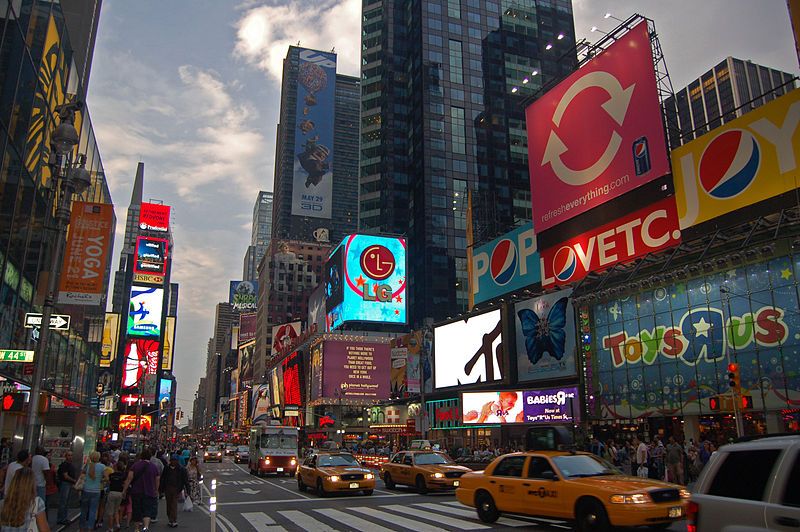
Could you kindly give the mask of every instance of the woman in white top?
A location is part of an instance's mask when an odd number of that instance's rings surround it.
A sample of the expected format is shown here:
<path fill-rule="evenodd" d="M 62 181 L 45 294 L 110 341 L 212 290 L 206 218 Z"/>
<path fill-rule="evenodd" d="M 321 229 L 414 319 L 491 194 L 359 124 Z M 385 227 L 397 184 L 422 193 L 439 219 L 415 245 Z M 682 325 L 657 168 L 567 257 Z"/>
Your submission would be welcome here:
<path fill-rule="evenodd" d="M 38 529 L 39 532 L 50 532 L 46 514 L 45 502 L 37 496 L 33 471 L 26 466 L 15 473 L 4 499 L 2 510 L 0 514 L 0 532 L 25 532 Z"/>

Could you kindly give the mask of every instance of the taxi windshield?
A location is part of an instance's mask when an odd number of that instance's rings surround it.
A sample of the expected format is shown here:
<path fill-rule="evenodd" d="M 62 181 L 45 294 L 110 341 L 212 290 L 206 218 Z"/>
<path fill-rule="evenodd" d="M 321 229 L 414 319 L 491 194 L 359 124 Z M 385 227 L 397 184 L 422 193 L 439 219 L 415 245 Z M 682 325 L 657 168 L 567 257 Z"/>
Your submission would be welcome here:
<path fill-rule="evenodd" d="M 320 455 L 318 465 L 318 467 L 326 467 L 341 466 L 358 465 L 358 463 L 354 457 L 350 455 Z"/>
<path fill-rule="evenodd" d="M 417 465 L 448 464 L 453 461 L 443 455 L 436 453 L 417 453 L 415 456 L 415 461 Z"/>
<path fill-rule="evenodd" d="M 219 448 L 218 447 L 210 446 L 206 449 L 206 452 L 211 453 L 218 452 L 219 450 Z"/>
<path fill-rule="evenodd" d="M 597 457 L 588 455 L 553 456 L 552 461 L 566 478 L 578 478 L 598 476 L 615 475 L 620 473 L 612 465 Z"/>
<path fill-rule="evenodd" d="M 245 446 L 239 446 L 237 449 L 237 451 L 241 452 L 245 452 L 249 451 L 249 447 Z"/>

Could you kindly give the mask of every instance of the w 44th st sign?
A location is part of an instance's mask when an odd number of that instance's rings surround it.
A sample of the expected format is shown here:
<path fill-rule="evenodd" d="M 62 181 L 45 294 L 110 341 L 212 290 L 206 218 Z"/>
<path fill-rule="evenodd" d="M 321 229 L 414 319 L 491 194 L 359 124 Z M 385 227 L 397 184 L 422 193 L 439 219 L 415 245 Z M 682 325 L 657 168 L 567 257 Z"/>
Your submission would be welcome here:
<path fill-rule="evenodd" d="M 69 330 L 71 317 L 70 315 L 50 315 L 49 329 L 54 330 Z M 25 328 L 36 328 L 41 327 L 43 316 L 42 314 L 32 313 L 27 313 L 25 317 Z"/>

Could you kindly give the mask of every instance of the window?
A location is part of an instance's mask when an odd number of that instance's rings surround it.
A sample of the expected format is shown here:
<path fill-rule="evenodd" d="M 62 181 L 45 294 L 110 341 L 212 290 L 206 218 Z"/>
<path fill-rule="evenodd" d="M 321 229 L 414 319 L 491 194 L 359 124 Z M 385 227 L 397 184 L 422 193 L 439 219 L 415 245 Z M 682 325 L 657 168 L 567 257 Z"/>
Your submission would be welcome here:
<path fill-rule="evenodd" d="M 451 137 L 452 153 L 466 155 L 466 145 L 465 114 L 463 108 L 455 107 L 451 107 L 450 111 L 451 117 Z"/>
<path fill-rule="evenodd" d="M 450 82 L 458 84 L 463 84 L 463 59 L 462 42 L 455 40 L 449 40 L 449 64 Z"/>
<path fill-rule="evenodd" d="M 774 466 L 781 452 L 778 448 L 766 450 L 738 451 L 728 453 L 719 467 L 709 490 L 709 495 L 737 499 L 756 501 L 761 501 Z"/>
<path fill-rule="evenodd" d="M 409 466 L 413 465 L 412 456 L 413 455 L 407 454 L 406 454 L 403 459 L 403 465 L 409 465 Z"/>
<path fill-rule="evenodd" d="M 545 479 L 544 473 L 549 473 L 554 476 L 553 469 L 548 460 L 544 457 L 535 457 L 531 457 L 531 461 L 529 465 L 528 478 L 535 479 Z M 550 475 L 549 479 L 556 478 Z"/>
<path fill-rule="evenodd" d="M 401 463 L 404 456 L 404 453 L 397 453 L 392 459 L 392 463 L 397 463 L 397 464 Z"/>
<path fill-rule="evenodd" d="M 518 477 L 522 476 L 523 469 L 526 458 L 525 456 L 512 456 L 502 460 L 495 468 L 493 472 L 493 476 Z"/>
<path fill-rule="evenodd" d="M 800 489 L 797 488 L 800 486 L 800 454 L 795 456 L 794 465 L 789 475 L 786 483 L 784 487 L 784 493 L 781 502 L 787 506 L 800 507 Z"/>

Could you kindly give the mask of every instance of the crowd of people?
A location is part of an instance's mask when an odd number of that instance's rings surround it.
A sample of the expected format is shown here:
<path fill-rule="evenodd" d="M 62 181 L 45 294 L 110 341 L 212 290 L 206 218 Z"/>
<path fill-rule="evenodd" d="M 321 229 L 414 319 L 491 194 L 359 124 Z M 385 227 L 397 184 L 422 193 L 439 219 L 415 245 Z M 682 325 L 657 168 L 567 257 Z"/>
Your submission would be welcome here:
<path fill-rule="evenodd" d="M 41 532 L 49 532 L 47 510 L 57 510 L 57 524 L 69 524 L 68 509 L 77 492 L 80 503 L 79 525 L 81 532 L 97 530 L 116 531 L 132 528 L 138 532 L 144 532 L 157 520 L 159 497 L 165 498 L 168 527 L 177 528 L 179 503 L 185 510 L 203 504 L 201 490 L 202 472 L 197 458 L 187 449 L 145 449 L 135 455 L 123 451 L 116 445 L 103 452 L 92 452 L 80 467 L 75 467 L 73 452 L 67 452 L 58 467 L 54 467 L 46 450 L 38 446 L 33 456 L 26 450 L 18 451 L 15 460 L 0 468 L 0 505 L 0 532 L 23 532 L 37 528 Z M 52 508 L 48 508 L 48 497 L 57 501 Z"/>

